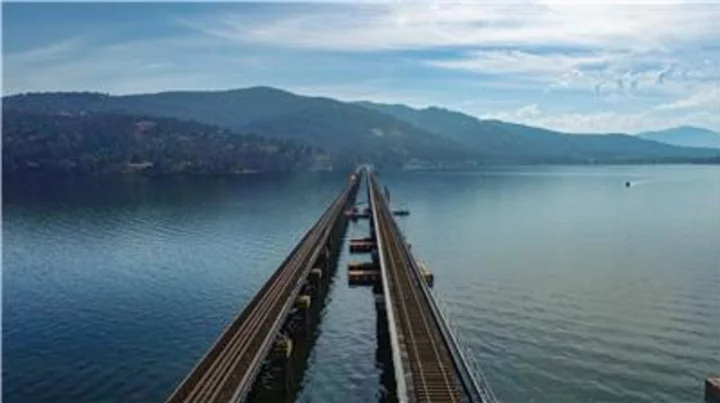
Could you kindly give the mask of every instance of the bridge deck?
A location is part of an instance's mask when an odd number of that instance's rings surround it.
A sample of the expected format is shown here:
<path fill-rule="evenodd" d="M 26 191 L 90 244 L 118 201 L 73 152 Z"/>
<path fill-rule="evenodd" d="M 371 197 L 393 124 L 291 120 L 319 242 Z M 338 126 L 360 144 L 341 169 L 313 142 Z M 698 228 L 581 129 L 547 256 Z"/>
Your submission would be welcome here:
<path fill-rule="evenodd" d="M 232 322 L 167 400 L 169 402 L 235 402 L 242 401 L 250 391 L 260 367 L 279 331 L 285 318 L 310 270 L 327 243 L 333 229 L 342 218 L 345 207 L 353 203 L 359 181 L 353 180 L 331 204 L 319 220 L 309 231 L 248 305 Z"/>
<path fill-rule="evenodd" d="M 398 384 L 398 394 L 406 393 L 406 396 L 398 396 L 399 399 L 417 402 L 485 402 L 470 373 L 454 339 L 447 331 L 446 325 L 424 283 L 403 236 L 397 226 L 387 203 L 372 173 L 368 175 L 369 195 L 374 211 L 376 237 L 380 251 L 384 285 L 387 300 L 388 320 L 395 320 L 389 326 L 397 326 L 398 343 L 392 347 L 403 351 L 394 357 L 401 357 L 402 362 L 394 362 Z M 404 367 L 400 374 L 397 370 L 397 366 Z"/>

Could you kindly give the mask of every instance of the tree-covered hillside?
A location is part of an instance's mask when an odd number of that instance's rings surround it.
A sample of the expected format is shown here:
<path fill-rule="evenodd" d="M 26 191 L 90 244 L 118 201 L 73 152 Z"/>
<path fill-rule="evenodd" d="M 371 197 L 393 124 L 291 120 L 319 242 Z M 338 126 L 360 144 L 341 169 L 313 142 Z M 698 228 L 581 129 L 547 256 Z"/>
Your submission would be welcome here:
<path fill-rule="evenodd" d="M 363 107 L 326 98 L 305 97 L 268 87 L 256 87 L 240 90 L 209 92 L 170 92 L 151 94 L 116 96 L 94 93 L 39 93 L 16 95 L 4 98 L 4 106 L 8 109 L 30 113 L 80 115 L 88 113 L 105 113 L 172 117 L 185 120 L 189 119 L 226 128 L 243 133 L 254 133 L 269 138 L 298 141 L 330 152 L 336 163 L 348 166 L 362 162 L 370 162 L 385 168 L 401 168 L 409 166 L 435 167 L 454 166 L 476 159 L 477 155 L 451 140 L 416 127 L 400 119 Z"/>
<path fill-rule="evenodd" d="M 236 173 L 252 171 L 290 171 L 329 168 L 329 157 L 321 151 L 300 143 L 288 140 L 271 140 L 255 135 L 242 135 L 212 126 L 193 122 L 164 118 L 109 114 L 51 115 L 3 110 L 3 174 L 32 171 L 92 174 L 131 172 L 160 173 Z"/>
<path fill-rule="evenodd" d="M 228 129 L 233 132 L 219 131 L 220 137 L 207 140 L 213 142 L 229 142 L 234 133 L 255 133 L 260 136 L 283 141 L 292 140 L 326 151 L 335 165 L 351 166 L 357 163 L 373 163 L 383 168 L 466 168 L 486 164 L 599 163 L 640 163 L 714 161 L 720 154 L 718 150 L 674 146 L 623 134 L 571 134 L 495 120 L 483 120 L 462 113 L 435 107 L 416 109 L 401 105 L 376 104 L 367 102 L 349 103 L 326 98 L 308 97 L 268 87 L 255 87 L 226 91 L 182 91 L 118 96 L 94 93 L 36 93 L 15 95 L 3 98 L 4 109 L 39 115 L 61 115 L 78 116 L 103 114 L 138 116 L 155 116 L 195 121 Z M 304 166 L 305 161 L 291 155 L 295 168 Z M 285 167 L 293 164 L 276 160 L 267 166 Z M 217 169 L 228 170 L 228 162 L 222 162 Z"/>
<path fill-rule="evenodd" d="M 603 163 L 691 161 L 695 159 L 715 158 L 720 154 L 717 150 L 673 146 L 625 134 L 569 134 L 546 129 L 496 120 L 480 119 L 458 112 L 435 107 L 420 109 L 411 108 L 403 105 L 393 105 L 365 102 L 357 104 L 395 117 L 430 132 L 442 135 L 478 152 L 481 158 L 487 161 L 517 163 Z"/>

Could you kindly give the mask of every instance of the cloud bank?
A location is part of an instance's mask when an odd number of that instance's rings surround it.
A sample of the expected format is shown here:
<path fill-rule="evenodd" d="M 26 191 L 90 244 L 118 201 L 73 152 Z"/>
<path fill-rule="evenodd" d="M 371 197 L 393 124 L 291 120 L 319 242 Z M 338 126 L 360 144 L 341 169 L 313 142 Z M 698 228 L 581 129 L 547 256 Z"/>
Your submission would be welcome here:
<path fill-rule="evenodd" d="M 263 84 L 347 99 L 357 97 L 386 102 L 409 102 L 416 106 L 437 104 L 481 116 L 498 117 L 569 131 L 634 131 L 680 124 L 694 124 L 719 129 L 720 35 L 716 22 L 720 20 L 720 5 L 709 3 L 643 2 L 570 3 L 563 0 L 501 3 L 398 2 L 379 4 L 255 4 L 198 6 L 189 11 L 170 7 L 158 22 L 171 33 L 102 43 L 90 32 L 75 32 L 20 51 L 5 53 L 5 88 L 11 92 L 48 89 L 97 89 L 112 92 L 144 92 L 171 89 L 225 88 Z"/>

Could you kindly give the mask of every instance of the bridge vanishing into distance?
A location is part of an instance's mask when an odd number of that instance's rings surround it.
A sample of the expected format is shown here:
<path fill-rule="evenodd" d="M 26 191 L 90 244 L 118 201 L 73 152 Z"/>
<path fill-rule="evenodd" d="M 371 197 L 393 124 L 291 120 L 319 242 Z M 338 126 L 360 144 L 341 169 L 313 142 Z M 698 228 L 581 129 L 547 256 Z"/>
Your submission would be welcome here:
<path fill-rule="evenodd" d="M 359 188 L 362 182 L 367 183 L 368 208 L 360 215 L 370 221 L 370 237 L 359 241 L 361 246 L 372 253 L 373 262 L 364 265 L 363 277 L 374 285 L 378 311 L 387 335 L 393 384 L 390 399 L 402 402 L 496 402 L 495 397 L 479 375 L 470 366 L 431 292 L 426 269 L 417 262 L 396 223 L 389 205 L 387 191 L 383 192 L 373 171 L 368 167 L 361 167 L 351 175 L 347 184 L 242 312 L 228 325 L 220 336 L 168 398 L 166 402 L 240 402 L 260 400 L 278 401 L 275 391 L 288 389 L 294 347 L 302 346 L 317 320 L 338 256 Z"/>

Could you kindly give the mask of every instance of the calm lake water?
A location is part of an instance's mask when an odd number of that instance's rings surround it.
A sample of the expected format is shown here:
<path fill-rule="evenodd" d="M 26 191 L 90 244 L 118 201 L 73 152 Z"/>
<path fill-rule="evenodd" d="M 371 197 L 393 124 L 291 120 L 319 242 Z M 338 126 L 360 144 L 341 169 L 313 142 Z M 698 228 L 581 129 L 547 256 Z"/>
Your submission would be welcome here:
<path fill-rule="evenodd" d="M 649 166 L 645 167 L 552 167 L 496 168 L 480 172 L 383 174 L 379 177 L 390 189 L 393 202 L 412 211 L 399 222 L 418 258 L 426 261 L 436 275 L 435 290 L 465 347 L 483 370 L 501 402 L 702 402 L 702 379 L 720 369 L 720 166 Z M 74 402 L 161 401 L 190 369 L 231 318 L 245 305 L 343 185 L 346 176 L 325 174 L 289 177 L 260 175 L 228 178 L 143 178 L 5 183 L 3 198 L 3 402 Z M 333 283 L 298 401 L 307 402 L 374 401 L 381 394 L 380 371 L 375 360 L 376 317 L 370 289 L 348 287 L 343 265 Z M 350 226 L 350 235 L 365 235 L 368 225 L 359 223 Z M 341 263 L 352 258 L 343 251 Z"/>

